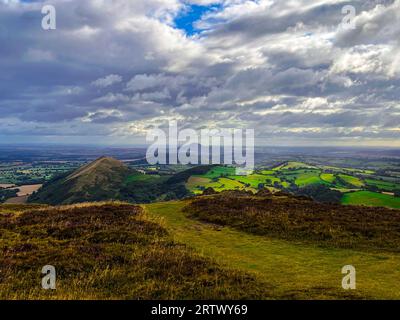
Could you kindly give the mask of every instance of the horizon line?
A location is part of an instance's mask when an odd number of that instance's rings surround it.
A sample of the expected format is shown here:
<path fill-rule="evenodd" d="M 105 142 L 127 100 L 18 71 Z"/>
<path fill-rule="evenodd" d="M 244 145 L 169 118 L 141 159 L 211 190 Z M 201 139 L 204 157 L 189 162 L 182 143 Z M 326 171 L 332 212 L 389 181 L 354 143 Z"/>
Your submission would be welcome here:
<path fill-rule="evenodd" d="M 146 144 L 111 144 L 81 143 L 44 143 L 40 142 L 24 143 L 4 143 L 0 142 L 0 147 L 58 147 L 80 147 L 103 148 L 147 148 L 150 146 Z M 322 148 L 339 149 L 337 148 L 348 149 L 352 148 L 355 149 L 400 149 L 400 146 L 379 145 L 326 145 L 322 144 L 318 145 L 307 144 L 303 145 L 292 145 L 278 144 L 262 145 L 258 144 L 260 145 L 255 145 L 255 148 L 293 148 L 297 149 L 302 148 Z"/>

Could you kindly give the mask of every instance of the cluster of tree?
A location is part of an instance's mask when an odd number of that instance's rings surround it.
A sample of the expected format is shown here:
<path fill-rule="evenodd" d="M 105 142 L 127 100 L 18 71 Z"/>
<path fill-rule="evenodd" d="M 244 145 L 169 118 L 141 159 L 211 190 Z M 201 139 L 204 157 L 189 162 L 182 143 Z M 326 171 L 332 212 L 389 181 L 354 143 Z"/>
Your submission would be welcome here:
<path fill-rule="evenodd" d="M 181 199 L 190 195 L 190 192 L 186 188 L 183 182 L 175 182 L 175 179 L 164 177 L 161 178 L 156 178 L 143 181 L 134 181 L 122 186 L 117 197 L 117 198 L 121 200 L 126 201 L 133 203 L 148 203 L 156 201 L 160 199 L 167 200 Z M 181 179 L 176 179 L 179 181 Z"/>
<path fill-rule="evenodd" d="M 315 185 L 310 185 L 303 188 L 298 189 L 296 193 L 297 195 L 309 197 L 318 202 L 325 203 L 341 203 L 342 193 L 336 190 L 332 190 L 328 187 L 326 185 L 320 184 L 313 184 Z"/>
<path fill-rule="evenodd" d="M 377 169 L 376 171 L 376 175 L 387 177 L 391 177 L 390 171 L 389 173 L 387 169 Z M 381 177 L 379 180 L 383 180 Z"/>
<path fill-rule="evenodd" d="M 36 192 L 29 196 L 28 201 L 30 203 L 44 203 L 52 205 L 56 205 L 61 204 L 70 193 L 73 186 L 72 182 L 64 183 L 64 178 L 68 176 L 69 173 L 64 173 L 57 176 L 46 182 L 43 186 L 40 192 Z M 84 195 L 78 192 L 74 194 L 75 203 L 85 202 Z"/>
<path fill-rule="evenodd" d="M 378 192 L 381 190 L 375 185 L 367 185 L 366 188 L 367 191 L 374 192 Z"/>
<path fill-rule="evenodd" d="M 17 189 L 4 189 L 0 188 L 0 203 L 2 203 L 11 198 L 16 197 L 19 190 Z"/>
<path fill-rule="evenodd" d="M 210 171 L 209 170 L 216 166 L 212 165 L 206 165 L 204 166 L 198 166 L 181 172 L 174 175 L 168 179 L 168 183 L 170 184 L 183 183 L 187 181 L 191 176 L 196 175 L 201 175 L 205 174 Z"/>

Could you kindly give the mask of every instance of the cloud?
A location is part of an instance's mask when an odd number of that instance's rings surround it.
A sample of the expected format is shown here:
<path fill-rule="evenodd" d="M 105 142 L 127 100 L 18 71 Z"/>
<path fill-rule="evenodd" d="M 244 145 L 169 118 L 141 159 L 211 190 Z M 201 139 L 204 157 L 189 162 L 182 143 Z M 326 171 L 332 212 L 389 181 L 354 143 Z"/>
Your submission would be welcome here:
<path fill-rule="evenodd" d="M 296 139 L 311 143 L 347 143 L 364 141 L 398 145 L 400 85 L 400 0 L 390 1 L 307 0 L 289 1 L 265 0 L 139 0 L 133 1 L 53 0 L 57 13 L 57 30 L 44 31 L 41 27 L 43 1 L 15 1 L 0 1 L 0 64 L 0 118 L 2 139 L 15 135 L 38 137 L 51 135 L 64 141 L 69 136 L 85 137 L 104 136 L 114 142 L 134 140 L 153 124 L 161 125 L 171 119 L 179 119 L 183 126 L 196 128 L 211 127 L 254 127 L 257 135 L 269 143 L 283 139 L 296 143 Z M 176 28 L 174 21 L 190 5 L 215 6 L 194 23 L 198 33 L 192 36 Z M 342 29 L 342 7 L 349 4 L 356 6 L 356 29 Z"/>
<path fill-rule="evenodd" d="M 152 89 L 162 87 L 172 87 L 172 86 L 176 87 L 184 84 L 185 79 L 181 76 L 167 76 L 164 74 L 146 75 L 148 74 L 140 74 L 132 78 L 127 84 L 127 90 L 132 91 L 142 91 L 148 89 Z"/>
<path fill-rule="evenodd" d="M 112 74 L 102 78 L 98 79 L 92 82 L 92 85 L 97 86 L 95 87 L 105 88 L 114 84 L 122 82 L 122 80 L 123 80 L 121 76 L 113 74 Z"/>

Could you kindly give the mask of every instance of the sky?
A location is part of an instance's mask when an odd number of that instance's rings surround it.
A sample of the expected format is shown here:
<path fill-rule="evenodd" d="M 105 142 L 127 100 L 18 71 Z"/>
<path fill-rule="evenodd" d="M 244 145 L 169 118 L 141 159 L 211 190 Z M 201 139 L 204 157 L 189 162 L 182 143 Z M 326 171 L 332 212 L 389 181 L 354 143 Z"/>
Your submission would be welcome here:
<path fill-rule="evenodd" d="M 231 128 L 254 129 L 259 145 L 327 146 L 331 145 L 400 147 L 400 0 L 365 0 L 361 1 L 321 0 L 66 0 L 39 1 L 0 0 L 0 143 L 37 143 L 126 145 L 143 143 L 146 132 L 156 126 L 163 128 L 172 120 L 177 120 L 181 128 Z M 43 30 L 41 9 L 46 4 L 55 5 L 57 17 L 57 30 Z M 353 29 L 344 28 L 342 8 L 351 4 L 356 10 Z"/>

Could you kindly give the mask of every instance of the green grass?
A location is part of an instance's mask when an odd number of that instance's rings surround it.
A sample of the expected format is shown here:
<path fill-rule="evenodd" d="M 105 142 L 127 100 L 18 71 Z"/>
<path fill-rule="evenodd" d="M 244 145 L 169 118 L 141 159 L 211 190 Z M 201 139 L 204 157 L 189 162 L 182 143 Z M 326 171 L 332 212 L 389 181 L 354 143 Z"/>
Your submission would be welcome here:
<path fill-rule="evenodd" d="M 290 184 L 289 182 L 284 181 L 280 183 L 282 184 L 281 185 L 286 188 L 287 188 L 291 185 Z"/>
<path fill-rule="evenodd" d="M 393 253 L 374 252 L 369 253 L 346 249 L 323 248 L 311 245 L 307 245 L 248 234 L 228 227 L 217 227 L 211 224 L 206 224 L 187 218 L 181 211 L 185 205 L 182 201 L 146 205 L 147 212 L 152 216 L 157 218 L 162 217 L 168 230 L 173 234 L 175 241 L 187 244 L 203 254 L 213 258 L 229 268 L 236 268 L 254 273 L 258 278 L 271 284 L 271 295 L 277 298 L 282 297 L 289 299 L 317 299 L 346 298 L 351 293 L 341 290 L 341 269 L 344 265 L 351 264 L 355 266 L 357 271 L 357 290 L 352 293 L 361 298 L 390 299 L 400 299 L 400 268 L 400 256 Z"/>
<path fill-rule="evenodd" d="M 398 189 L 400 189 L 400 186 L 395 184 L 391 182 L 378 180 L 372 179 L 365 179 L 365 180 L 368 185 L 375 186 L 382 190 L 388 191 L 392 191 Z"/>
<path fill-rule="evenodd" d="M 335 187 L 337 188 L 331 188 L 331 190 L 335 190 L 340 192 L 342 193 L 346 193 L 360 191 L 360 189 L 352 189 L 340 187 Z"/>
<path fill-rule="evenodd" d="M 346 183 L 351 184 L 351 185 L 359 188 L 364 186 L 364 184 L 359 178 L 352 176 L 343 174 L 339 174 L 339 177 L 345 181 Z"/>
<path fill-rule="evenodd" d="M 299 169 L 316 169 L 316 167 L 312 165 L 307 164 L 302 162 L 292 161 L 274 168 L 273 170 L 276 171 L 284 170 Z"/>
<path fill-rule="evenodd" d="M 320 179 L 321 178 L 317 175 L 311 174 L 304 174 L 299 176 L 298 176 L 296 180 L 295 181 L 296 185 L 297 185 L 300 187 L 306 186 L 312 184 L 324 184 L 324 181 Z"/>
<path fill-rule="evenodd" d="M 226 190 L 250 190 L 255 192 L 258 188 L 260 184 L 268 184 L 265 182 L 269 181 L 268 185 L 272 186 L 276 182 L 281 182 L 281 180 L 275 176 L 271 176 L 259 174 L 254 174 L 246 176 L 229 175 L 229 173 L 232 173 L 232 168 L 228 168 L 228 170 L 218 170 L 212 173 L 211 174 L 218 181 L 213 181 L 208 177 L 210 177 L 210 173 L 202 176 L 192 176 L 186 184 L 186 188 L 196 194 L 202 194 L 201 188 L 213 188 L 215 191 L 220 192 Z M 226 177 L 218 177 L 223 171 Z M 289 184 L 284 183 L 286 187 Z"/>
<path fill-rule="evenodd" d="M 352 192 L 344 194 L 342 200 L 342 204 L 353 205 L 358 205 L 382 207 L 387 207 L 391 208 L 400 209 L 400 198 L 385 194 L 378 193 L 366 191 L 359 191 L 357 192 Z"/>
<path fill-rule="evenodd" d="M 262 170 L 261 173 L 263 175 L 271 175 L 275 174 L 275 171 L 273 170 Z"/>
<path fill-rule="evenodd" d="M 272 185 L 275 181 L 280 183 L 280 179 L 273 176 L 269 176 L 257 174 L 252 174 L 254 175 L 242 176 L 230 176 L 230 180 L 231 179 L 241 182 L 241 183 L 250 185 L 251 187 L 257 189 L 260 183 L 261 184 L 265 184 L 268 178 L 272 183 L 271 183 Z"/>
<path fill-rule="evenodd" d="M 326 173 L 322 173 L 320 176 L 320 178 L 324 181 L 332 184 L 335 180 L 335 175 L 333 174 Z"/>
<path fill-rule="evenodd" d="M 226 178 L 219 178 L 217 182 L 211 182 L 206 185 L 206 188 L 212 188 L 217 192 L 221 192 L 225 190 L 240 190 L 245 189 L 244 185 L 238 181 Z"/>
<path fill-rule="evenodd" d="M 313 184 L 328 184 L 327 182 L 320 178 L 320 170 L 306 169 L 300 169 L 298 170 L 290 171 L 286 171 L 282 174 L 286 179 L 294 183 L 300 187 L 304 187 Z"/>
<path fill-rule="evenodd" d="M 209 183 L 211 183 L 211 181 L 210 179 L 197 176 L 193 176 L 189 178 L 185 185 L 188 190 L 196 194 L 200 194 L 204 191 L 201 190 L 201 188 L 206 188 Z"/>
<path fill-rule="evenodd" d="M 136 182 L 141 181 L 139 182 L 145 181 L 149 181 L 158 179 L 161 176 L 155 175 L 154 175 L 136 174 L 128 176 L 124 182 L 127 183 Z"/>
<path fill-rule="evenodd" d="M 236 173 L 236 168 L 232 167 L 219 166 L 212 168 L 210 171 L 200 177 L 212 179 L 217 178 L 222 176 L 226 176 L 235 175 Z"/>
<path fill-rule="evenodd" d="M 236 179 L 232 176 L 228 178 L 220 178 L 216 181 L 212 181 L 208 178 L 197 176 L 192 176 L 185 185 L 186 185 L 186 188 L 195 194 L 202 194 L 204 189 L 209 188 L 213 188 L 217 192 L 221 192 L 225 190 L 249 190 L 256 191 L 257 187 L 246 187 L 243 181 Z M 255 181 L 253 184 L 255 185 Z"/>

